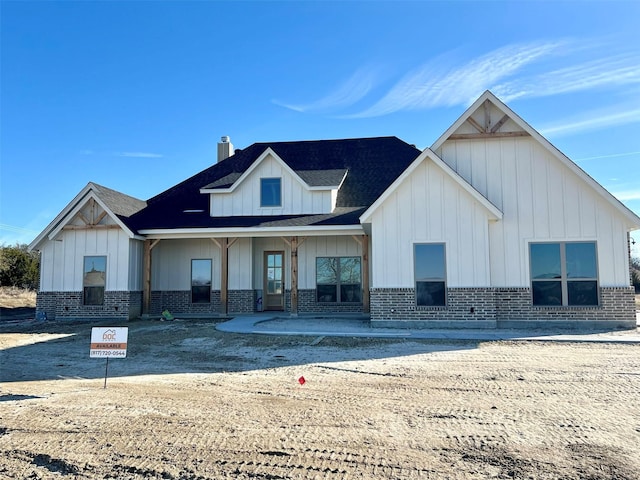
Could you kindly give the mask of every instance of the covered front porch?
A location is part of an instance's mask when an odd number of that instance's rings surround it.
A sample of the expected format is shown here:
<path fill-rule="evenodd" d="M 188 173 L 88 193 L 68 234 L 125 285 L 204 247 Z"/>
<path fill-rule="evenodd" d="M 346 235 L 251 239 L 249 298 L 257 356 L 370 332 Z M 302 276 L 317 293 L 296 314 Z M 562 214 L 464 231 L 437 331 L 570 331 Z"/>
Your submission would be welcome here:
<path fill-rule="evenodd" d="M 224 317 L 265 311 L 278 312 L 295 316 L 299 314 L 370 314 L 370 266 L 369 261 L 370 237 L 359 228 L 334 228 L 329 231 L 310 230 L 301 235 L 295 235 L 290 232 L 262 232 L 258 235 L 245 232 L 192 232 L 188 235 L 162 234 L 149 235 L 144 242 L 142 263 L 143 279 L 142 316 L 159 316 L 165 309 L 182 318 Z"/>

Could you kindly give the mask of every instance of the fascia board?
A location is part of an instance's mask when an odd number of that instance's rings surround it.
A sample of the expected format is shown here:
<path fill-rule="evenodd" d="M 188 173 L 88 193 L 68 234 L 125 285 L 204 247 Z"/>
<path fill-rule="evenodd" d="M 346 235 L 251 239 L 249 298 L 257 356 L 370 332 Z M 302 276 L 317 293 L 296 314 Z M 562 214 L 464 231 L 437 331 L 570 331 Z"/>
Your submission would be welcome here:
<path fill-rule="evenodd" d="M 481 106 L 484 101 L 488 100 L 492 103 L 511 119 L 515 123 L 532 137 L 564 165 L 568 168 L 595 190 L 603 198 L 625 217 L 628 223 L 627 226 L 630 230 L 640 229 L 640 217 L 633 212 L 599 183 L 537 131 L 491 92 L 487 90 L 446 130 L 430 148 L 433 151 L 438 150 L 444 143 L 467 119 L 472 114 Z"/>
<path fill-rule="evenodd" d="M 222 229 L 210 228 L 156 229 L 141 230 L 139 233 L 148 239 L 209 238 L 240 237 L 238 238 L 257 237 L 305 236 L 362 235 L 364 232 L 361 225 L 344 225 L 342 226 L 337 226 L 315 227 L 311 226 L 303 227 L 270 227 L 248 228 L 239 227 Z"/>
<path fill-rule="evenodd" d="M 133 232 L 114 214 L 91 188 L 80 201 L 76 203 L 74 208 L 70 210 L 65 218 L 66 221 L 61 222 L 49 233 L 48 238 L 49 240 L 53 240 L 68 223 L 68 221 L 76 215 L 84 206 L 89 199 L 92 198 L 103 208 L 111 218 L 124 232 L 126 232 L 129 238 L 133 238 L 134 236 Z"/>
<path fill-rule="evenodd" d="M 311 187 L 275 153 L 271 147 L 267 147 L 264 151 L 239 178 L 235 181 L 231 187 L 223 189 L 211 189 L 201 188 L 200 193 L 205 194 L 228 193 L 232 193 L 245 179 L 249 177 L 254 170 L 270 155 L 293 177 L 307 190 L 318 189 L 314 187 Z M 323 190 L 328 189 L 325 187 L 319 189 Z"/>
<path fill-rule="evenodd" d="M 379 207 L 412 173 L 422 162 L 428 159 L 440 168 L 460 186 L 482 205 L 483 205 L 493 220 L 501 220 L 503 215 L 501 211 L 471 185 L 452 169 L 430 149 L 428 148 L 423 151 L 369 208 L 359 217 L 361 223 L 369 223 L 373 214 Z"/>

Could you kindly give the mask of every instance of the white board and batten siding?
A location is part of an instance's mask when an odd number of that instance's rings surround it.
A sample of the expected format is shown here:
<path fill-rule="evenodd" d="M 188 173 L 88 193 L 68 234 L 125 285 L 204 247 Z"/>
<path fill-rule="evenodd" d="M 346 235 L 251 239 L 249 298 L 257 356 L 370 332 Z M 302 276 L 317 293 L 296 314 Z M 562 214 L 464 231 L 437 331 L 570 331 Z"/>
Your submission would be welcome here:
<path fill-rule="evenodd" d="M 529 283 L 529 242 L 558 241 L 597 241 L 599 278 L 601 286 L 629 286 L 628 256 L 626 240 L 627 230 L 623 216 L 605 199 L 573 171 L 566 166 L 552 153 L 531 136 L 483 140 L 447 140 L 436 153 L 468 182 L 503 212 L 503 219 L 489 224 L 491 271 L 491 287 L 528 287 Z"/>
<path fill-rule="evenodd" d="M 445 243 L 447 282 L 449 287 L 479 287 L 489 285 L 490 279 L 488 231 L 489 225 L 489 216 L 486 209 L 437 165 L 426 158 L 372 214 L 372 240 L 371 267 L 373 288 L 405 288 L 414 286 L 413 248 L 416 243 Z"/>
<path fill-rule="evenodd" d="M 183 240 L 162 240 L 152 249 L 152 290 L 188 290 L 191 286 L 191 259 L 212 259 L 212 290 L 221 289 L 221 263 L 220 248 L 210 239 L 185 239 Z M 291 288 L 290 246 L 279 237 L 265 238 L 237 238 L 228 250 L 229 290 L 263 289 L 264 251 L 284 251 L 285 284 L 286 288 Z M 298 254 L 299 289 L 313 289 L 316 285 L 315 271 L 317 257 L 331 257 L 362 256 L 362 248 L 351 236 L 339 236 L 317 237 L 313 236 L 301 241 Z"/>
<path fill-rule="evenodd" d="M 162 240 L 152 249 L 152 268 L 151 281 L 152 289 L 165 291 L 178 290 L 189 290 L 191 286 L 191 261 L 197 259 L 212 259 L 212 290 L 219 290 L 221 286 L 221 249 L 211 238 L 199 239 Z M 251 257 L 252 238 L 238 238 L 228 250 L 229 289 L 251 289 L 252 268 Z"/>
<path fill-rule="evenodd" d="M 313 214 L 330 213 L 335 205 L 336 193 L 329 189 L 325 190 L 309 190 L 301 179 L 292 173 L 279 161 L 269 155 L 229 193 L 210 193 L 210 208 L 211 216 L 258 216 L 301 214 Z M 265 208 L 260 206 L 261 200 L 261 193 L 260 182 L 261 178 L 281 178 L 282 206 Z"/>
<path fill-rule="evenodd" d="M 120 229 L 79 229 L 61 231 L 54 240 L 45 241 L 41 249 L 41 255 L 42 263 L 41 267 L 40 290 L 44 292 L 53 291 L 82 291 L 84 260 L 85 256 L 105 256 L 107 260 L 106 269 L 106 291 L 125 291 L 139 289 L 137 285 L 131 283 L 135 278 L 130 269 L 136 265 L 130 265 L 131 253 L 134 248 L 128 234 Z"/>
<path fill-rule="evenodd" d="M 305 238 L 301 237 L 298 252 L 298 289 L 316 289 L 316 257 L 362 257 L 362 250 L 361 245 L 350 236 L 311 236 Z M 287 289 L 291 288 L 291 283 L 290 246 L 278 237 L 254 239 L 254 288 L 261 289 L 263 284 L 264 266 L 264 251 L 284 251 L 285 285 Z"/>

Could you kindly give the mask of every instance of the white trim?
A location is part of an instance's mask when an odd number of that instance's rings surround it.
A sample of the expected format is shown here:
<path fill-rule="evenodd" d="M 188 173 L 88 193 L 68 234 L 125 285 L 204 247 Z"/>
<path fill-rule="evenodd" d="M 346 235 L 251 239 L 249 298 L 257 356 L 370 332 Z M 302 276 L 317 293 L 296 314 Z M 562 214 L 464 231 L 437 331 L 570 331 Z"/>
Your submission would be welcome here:
<path fill-rule="evenodd" d="M 487 90 L 442 134 L 430 148 L 434 151 L 438 150 L 459 127 L 487 100 L 488 100 L 497 108 L 510 117 L 510 119 L 537 141 L 556 158 L 592 188 L 626 218 L 628 232 L 640 228 L 640 218 L 574 162 L 559 150 L 491 92 Z"/>
<path fill-rule="evenodd" d="M 443 161 L 436 153 L 427 147 L 402 173 L 364 213 L 359 217 L 361 223 L 369 223 L 373 214 L 389 197 L 413 172 L 422 162 L 428 159 L 443 170 L 446 174 L 482 205 L 489 214 L 491 220 L 500 220 L 503 216 L 502 211 L 492 203 L 456 172 Z"/>
<path fill-rule="evenodd" d="M 147 239 L 172 239 L 195 238 L 254 237 L 304 236 L 339 236 L 362 235 L 364 231 L 361 225 L 337 225 L 335 226 L 319 227 L 315 226 L 289 227 L 254 227 L 248 228 L 244 227 L 224 228 L 193 228 L 171 229 L 152 229 L 142 230 L 138 233 L 145 235 Z"/>

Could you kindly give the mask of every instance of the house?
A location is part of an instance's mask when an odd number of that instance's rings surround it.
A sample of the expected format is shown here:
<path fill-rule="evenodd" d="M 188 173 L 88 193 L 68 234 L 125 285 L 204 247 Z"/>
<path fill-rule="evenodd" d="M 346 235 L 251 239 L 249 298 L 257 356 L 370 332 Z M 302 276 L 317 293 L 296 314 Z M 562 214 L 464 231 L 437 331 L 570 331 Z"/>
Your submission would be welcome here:
<path fill-rule="evenodd" d="M 131 318 L 143 315 L 159 316 L 164 308 L 183 317 L 236 315 L 271 309 L 292 314 L 366 314 L 373 326 L 487 328 L 525 326 L 635 328 L 635 308 L 629 268 L 629 232 L 640 227 L 640 218 L 633 213 L 487 90 L 431 147 L 421 151 L 395 137 L 260 143 L 236 151 L 226 136 L 218 146 L 219 162 L 145 202 L 90 182 L 29 246 L 41 252 L 41 282 L 36 309 L 51 318 Z"/>

